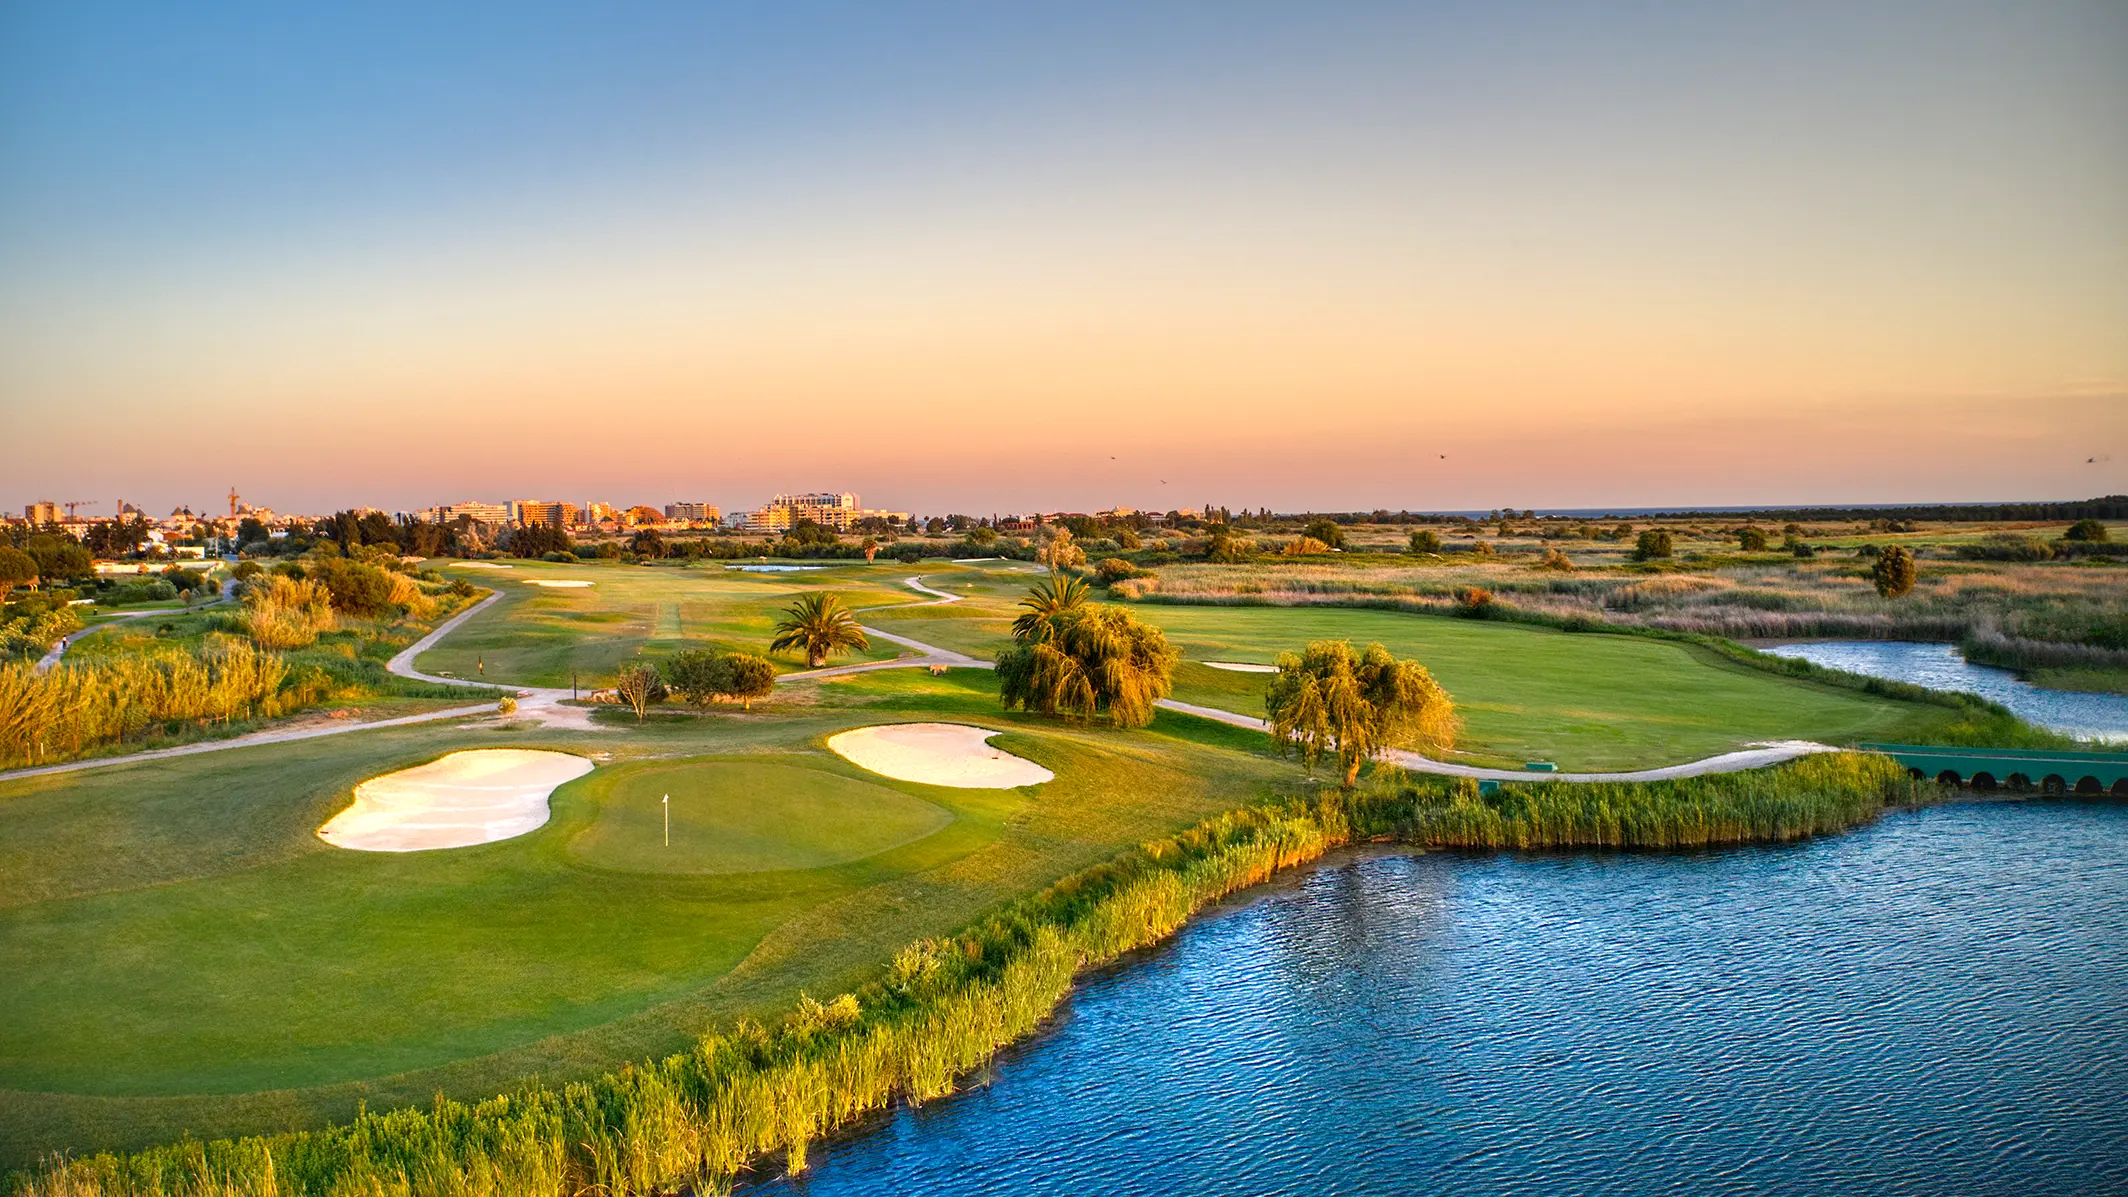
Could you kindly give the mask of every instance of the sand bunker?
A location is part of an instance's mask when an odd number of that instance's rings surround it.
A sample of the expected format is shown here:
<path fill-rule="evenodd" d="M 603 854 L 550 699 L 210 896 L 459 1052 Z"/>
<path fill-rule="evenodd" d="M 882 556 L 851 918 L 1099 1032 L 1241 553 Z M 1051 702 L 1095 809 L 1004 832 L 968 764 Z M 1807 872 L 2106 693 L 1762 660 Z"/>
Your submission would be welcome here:
<path fill-rule="evenodd" d="M 1210 668 L 1235 672 L 1272 674 L 1278 672 L 1278 666 L 1261 664 L 1215 661 L 1200 662 Z"/>
<path fill-rule="evenodd" d="M 464 561 L 452 563 L 458 568 L 475 569 L 514 569 L 515 565 L 483 561 Z"/>
<path fill-rule="evenodd" d="M 337 847 L 367 851 L 402 852 L 468 846 L 516 837 L 542 826 L 549 817 L 548 797 L 555 788 L 592 770 L 592 762 L 568 753 L 512 749 L 478 749 L 450 753 L 437 761 L 364 781 L 354 788 L 354 803 L 323 825 L 316 834 Z"/>
<path fill-rule="evenodd" d="M 585 588 L 593 586 L 593 582 L 586 580 L 525 579 L 530 585 L 553 588 Z"/>
<path fill-rule="evenodd" d="M 986 740 L 999 733 L 980 727 L 939 723 L 918 723 L 865 727 L 837 734 L 826 741 L 829 748 L 862 768 L 895 779 L 954 788 L 1007 788 L 1044 783 L 1054 778 L 1053 772 L 1035 763 L 990 746 Z"/>

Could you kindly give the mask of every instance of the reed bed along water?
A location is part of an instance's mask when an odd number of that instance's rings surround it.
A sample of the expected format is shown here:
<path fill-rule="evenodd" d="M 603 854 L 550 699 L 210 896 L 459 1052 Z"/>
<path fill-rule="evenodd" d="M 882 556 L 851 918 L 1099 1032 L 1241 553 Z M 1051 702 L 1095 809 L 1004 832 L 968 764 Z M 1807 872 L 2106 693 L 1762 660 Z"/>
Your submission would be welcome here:
<path fill-rule="evenodd" d="M 1886 758 L 1841 753 L 1748 774 L 1607 787 L 1518 782 L 1483 795 L 1470 783 L 1384 771 L 1355 792 L 1329 791 L 1229 813 L 1059 882 L 957 936 L 910 944 L 871 985 L 824 1003 L 806 998 L 774 1028 L 749 1021 L 705 1034 L 693 1050 L 558 1088 L 534 1085 L 471 1105 L 439 1098 L 431 1108 L 362 1114 L 345 1126 L 236 1140 L 192 1141 L 131 1154 L 62 1160 L 13 1181 L 18 1197 L 520 1197 L 725 1191 L 744 1170 L 771 1160 L 802 1171 L 810 1143 L 898 1100 L 922 1103 L 945 1095 L 1003 1046 L 1033 1031 L 1063 998 L 1079 973 L 1170 935 L 1202 906 L 1350 842 L 1391 839 L 1437 848 L 1556 847 L 1667 849 L 1788 840 L 1839 831 L 1870 820 L 1907 787 L 1902 770 Z"/>

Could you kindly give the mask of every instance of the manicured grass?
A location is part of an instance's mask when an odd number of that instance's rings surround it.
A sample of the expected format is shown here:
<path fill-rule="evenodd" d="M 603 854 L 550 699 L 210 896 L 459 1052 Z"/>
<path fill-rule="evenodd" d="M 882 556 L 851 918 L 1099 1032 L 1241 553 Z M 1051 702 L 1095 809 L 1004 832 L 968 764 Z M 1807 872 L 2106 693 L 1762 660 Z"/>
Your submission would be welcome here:
<path fill-rule="evenodd" d="M 504 597 L 422 656 L 416 665 L 425 672 L 534 686 L 568 687 L 574 678 L 587 689 L 609 686 L 619 665 L 640 656 L 656 659 L 690 647 L 766 654 L 775 621 L 800 593 L 833 592 L 851 607 L 918 601 L 922 598 L 899 583 L 915 571 L 895 563 L 839 565 L 800 573 L 752 575 L 712 563 L 648 566 L 598 562 L 562 564 L 512 561 L 513 569 L 471 569 L 438 563 L 447 573 L 499 591 Z M 868 651 L 836 659 L 837 663 L 893 659 L 902 650 L 883 641 Z M 789 653 L 774 656 L 780 673 L 805 669 L 805 662 Z M 585 580 L 593 586 L 568 589 L 533 586 L 536 580 Z"/>
<path fill-rule="evenodd" d="M 818 868 L 858 860 L 929 835 L 953 820 L 949 809 L 873 782 L 841 775 L 823 762 L 790 763 L 740 759 L 622 765 L 599 774 L 587 795 L 598 804 L 597 820 L 572 845 L 572 856 L 589 865 L 633 872 L 711 874 Z"/>
<path fill-rule="evenodd" d="M 1398 655 L 1419 659 L 1449 689 L 1467 725 L 1460 749 L 1473 761 L 1510 764 L 1547 759 L 1566 769 L 1619 770 L 1681 762 L 1731 750 L 1752 741 L 1802 738 L 1842 744 L 1892 735 L 1925 738 L 1957 717 L 1947 709 L 1863 695 L 1744 669 L 1688 647 L 1626 636 L 1563 633 L 1517 625 L 1345 608 L 1198 607 L 1143 604 L 1135 608 L 1140 617 L 1163 628 L 1184 654 L 1174 696 L 1181 700 L 1260 716 L 1268 676 L 1210 669 L 1202 661 L 1273 663 L 1279 653 L 1321 638 L 1382 643 Z"/>
<path fill-rule="evenodd" d="M 818 693 L 772 717 L 724 713 L 600 732 L 511 732 L 465 726 L 395 729 L 0 784 L 0 1143 L 0 1161 L 22 1163 L 40 1153 L 322 1123 L 355 1110 L 497 1093 L 534 1074 L 553 1082 L 684 1047 L 707 1023 L 783 1009 L 800 994 L 850 990 L 912 940 L 950 933 L 986 911 L 1128 847 L 1283 788 L 1298 771 L 1264 754 L 1260 738 L 1173 716 L 1129 734 L 1001 714 L 987 673 L 896 671 L 812 684 Z M 357 781 L 463 748 L 501 745 L 610 755 L 597 771 L 556 791 L 549 825 L 512 841 L 438 853 L 379 854 L 338 851 L 314 837 Z M 997 741 L 1059 774 L 1035 792 L 931 789 L 867 775 L 819 746 L 834 730 L 914 716 L 974 722 L 1006 732 Z M 696 872 L 655 871 L 644 863 L 652 789 L 708 775 L 731 806 L 674 828 Z M 747 843 L 688 840 L 716 824 Z M 615 820 L 594 839 L 608 802 Z M 810 819 L 863 817 L 825 828 Z"/>

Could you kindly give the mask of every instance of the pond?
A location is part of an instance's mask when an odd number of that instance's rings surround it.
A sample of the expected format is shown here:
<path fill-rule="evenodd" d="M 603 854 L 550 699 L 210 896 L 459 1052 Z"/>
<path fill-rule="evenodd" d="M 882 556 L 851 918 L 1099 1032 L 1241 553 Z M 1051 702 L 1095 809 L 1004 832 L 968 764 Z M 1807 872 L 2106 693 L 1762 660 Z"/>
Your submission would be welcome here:
<path fill-rule="evenodd" d="M 1261 889 L 1084 985 L 1049 1029 L 1005 1056 L 969 1090 L 816 1147 L 809 1176 L 754 1184 L 749 1193 L 982 1195 L 1555 1193 L 2055 1194 L 2128 1192 L 2128 804 L 2037 802 L 1951 805 L 1895 815 L 1857 833 L 1796 846 L 1681 855 L 1341 855 Z"/>
<path fill-rule="evenodd" d="M 1784 644 L 1763 649 L 1771 654 L 1808 660 L 1819 665 L 1865 675 L 1908 682 L 1935 690 L 1971 692 L 2005 707 L 2032 724 L 2083 738 L 2128 741 L 2128 696 L 2047 689 L 2022 680 L 2009 670 L 1967 662 L 1954 644 L 1889 641 L 1840 641 Z"/>

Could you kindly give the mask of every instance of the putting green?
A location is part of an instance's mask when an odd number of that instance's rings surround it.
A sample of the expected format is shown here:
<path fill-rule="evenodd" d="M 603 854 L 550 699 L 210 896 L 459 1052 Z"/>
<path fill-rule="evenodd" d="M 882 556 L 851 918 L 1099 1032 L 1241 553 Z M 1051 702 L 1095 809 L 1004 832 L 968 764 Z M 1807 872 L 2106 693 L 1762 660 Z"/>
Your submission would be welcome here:
<path fill-rule="evenodd" d="M 862 859 L 929 835 L 952 822 L 953 815 L 942 807 L 883 785 L 842 775 L 821 765 L 728 760 L 643 764 L 619 767 L 590 793 L 599 804 L 598 819 L 570 844 L 571 855 L 586 865 L 629 872 L 697 875 L 819 868 Z M 665 837 L 665 795 L 670 795 L 670 844 Z"/>

